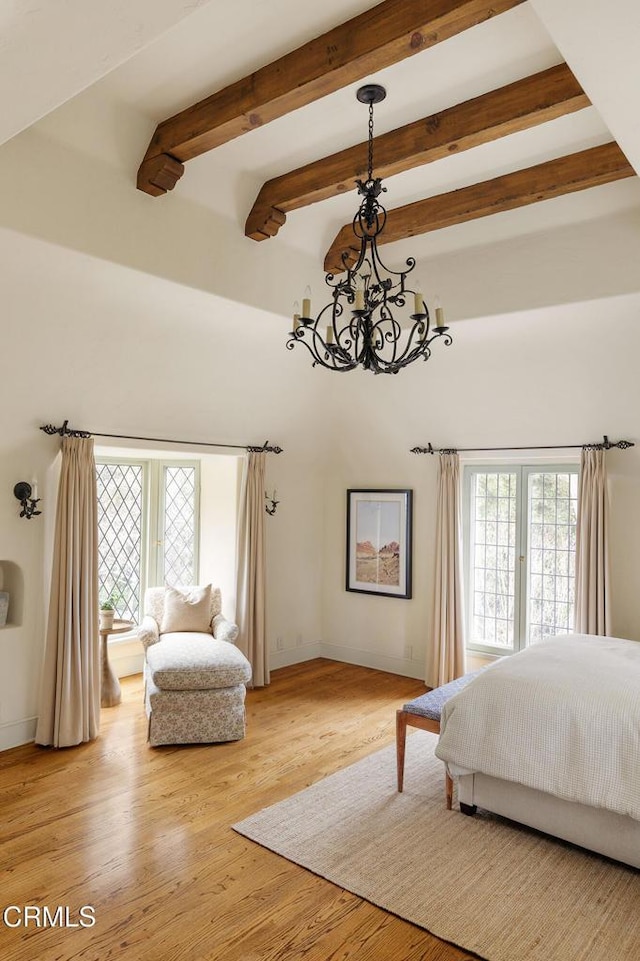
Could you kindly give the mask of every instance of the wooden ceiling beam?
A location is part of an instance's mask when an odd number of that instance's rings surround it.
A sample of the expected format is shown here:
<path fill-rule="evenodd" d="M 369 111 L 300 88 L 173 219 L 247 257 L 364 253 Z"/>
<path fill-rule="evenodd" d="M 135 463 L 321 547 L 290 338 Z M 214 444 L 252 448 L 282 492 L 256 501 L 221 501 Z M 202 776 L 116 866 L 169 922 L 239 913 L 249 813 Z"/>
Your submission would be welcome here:
<path fill-rule="evenodd" d="M 375 174 L 384 179 L 412 168 L 526 129 L 588 106 L 589 100 L 567 65 L 563 63 L 452 107 L 375 138 L 374 143 Z M 354 189 L 356 178 L 365 178 L 367 170 L 367 143 L 364 142 L 304 166 L 265 183 L 259 193 L 245 225 L 245 235 L 259 241 L 275 235 L 290 211 Z"/>
<path fill-rule="evenodd" d="M 389 243 L 570 193 L 633 176 L 636 172 L 615 142 L 611 142 L 460 189 L 423 200 L 389 211 L 384 229 L 378 238 L 378 245 Z M 324 267 L 327 272 L 339 273 L 356 263 L 360 247 L 350 224 L 346 224 L 338 233 L 325 258 Z"/>
<path fill-rule="evenodd" d="M 385 0 L 379 4 L 161 123 L 157 128 L 138 172 L 137 187 L 155 197 L 173 188 L 183 171 L 184 162 L 296 109 L 451 37 L 473 26 L 520 4 L 523 0 L 423 0 Z"/>

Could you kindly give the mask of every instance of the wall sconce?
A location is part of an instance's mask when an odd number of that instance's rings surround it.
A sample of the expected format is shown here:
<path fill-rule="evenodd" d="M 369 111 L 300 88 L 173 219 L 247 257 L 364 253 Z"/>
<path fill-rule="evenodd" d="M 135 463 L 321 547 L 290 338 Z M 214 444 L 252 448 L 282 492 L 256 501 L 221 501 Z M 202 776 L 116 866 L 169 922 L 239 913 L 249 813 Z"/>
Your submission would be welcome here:
<path fill-rule="evenodd" d="M 276 498 L 277 492 L 274 488 L 272 497 L 265 490 L 265 500 L 269 503 L 265 504 L 265 509 L 266 513 L 272 516 L 276 513 L 277 506 L 280 502 Z"/>
<path fill-rule="evenodd" d="M 36 509 L 36 506 L 39 502 L 37 487 L 37 483 L 34 479 L 31 484 L 25 481 L 20 482 L 16 484 L 13 491 L 14 495 L 20 502 L 22 509 L 19 516 L 28 519 L 34 516 L 41 514 L 41 511 Z"/>

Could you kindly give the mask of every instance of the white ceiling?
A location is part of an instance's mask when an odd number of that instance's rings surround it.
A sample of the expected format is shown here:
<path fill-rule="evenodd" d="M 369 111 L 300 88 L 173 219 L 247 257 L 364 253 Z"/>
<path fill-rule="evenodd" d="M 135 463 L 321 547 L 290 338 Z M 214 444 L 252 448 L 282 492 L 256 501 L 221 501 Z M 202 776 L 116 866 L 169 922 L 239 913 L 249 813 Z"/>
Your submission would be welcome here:
<path fill-rule="evenodd" d="M 0 9 L 0 144 L 11 138 L 128 59 L 185 16 L 191 14 L 209 0 L 111 0 L 107 5 L 101 0 L 14 0 L 3 0 Z"/>
<path fill-rule="evenodd" d="M 157 122 L 370 5 L 369 0 L 348 3 L 331 0 L 311 17 L 309 5 L 277 0 L 267 5 L 241 0 L 220 19 L 218 4 L 208 5 L 99 83 L 104 94 L 135 107 Z M 388 98 L 376 108 L 376 132 L 382 133 L 563 61 L 562 57 L 529 4 L 525 4 L 370 77 L 387 88 Z M 366 138 L 367 112 L 355 97 L 357 82 L 189 162 L 175 191 L 236 221 L 240 231 L 262 182 Z M 612 140 L 611 134 L 594 107 L 389 179 L 384 204 L 390 208 Z M 352 218 L 357 204 L 355 192 L 291 213 L 277 238 L 262 243 L 276 244 L 283 240 L 321 260 L 338 229 Z M 595 191 L 557 206 L 555 222 L 568 223 L 575 217 L 594 215 L 602 208 Z M 504 221 L 516 230 L 537 231 L 549 214 L 530 208 Z M 612 203 L 640 203 L 640 184 L 620 184 L 608 192 Z M 476 232 L 462 225 L 448 230 L 461 248 L 476 240 Z M 416 256 L 433 247 L 432 238 L 413 241 Z M 486 225 L 491 235 L 496 225 Z"/>
<path fill-rule="evenodd" d="M 373 0 L 323 0 L 322 4 L 301 3 L 297 0 L 210 0 L 206 2 L 131 0 L 106 5 L 78 0 L 56 5 L 56 19 L 43 1 L 4 6 L 5 48 L 12 51 L 29 40 L 29 18 L 35 39 L 22 65 L 16 102 L 23 105 L 21 120 L 16 107 L 4 133 L 51 111 L 39 125 L 48 137 L 63 141 L 75 150 L 123 168 L 132 181 L 156 123 L 371 6 Z M 384 83 L 389 97 L 376 108 L 376 133 L 384 132 L 567 59 L 595 105 L 589 109 L 388 179 L 385 205 L 391 208 L 615 139 L 606 120 L 610 115 L 631 160 L 637 142 L 640 162 L 640 68 L 636 67 L 640 25 L 636 0 L 618 0 L 615 20 L 605 0 L 589 0 L 588 9 L 576 0 L 533 0 L 366 79 Z M 170 205 L 186 199 L 231 221 L 240 235 L 255 196 L 265 180 L 366 138 L 366 108 L 356 101 L 356 83 L 189 162 L 173 193 L 148 203 Z M 640 205 L 640 185 L 635 178 L 464 224 L 411 240 L 411 253 L 420 259 L 586 221 Z M 253 247 L 295 247 L 320 263 L 334 235 L 356 212 L 355 192 L 291 213 L 278 236 Z M 598 54 L 604 48 L 626 74 L 636 70 L 634 89 L 611 89 L 611 67 Z M 32 65 L 47 34 L 47 79 Z M 589 37 L 588 17 L 594 17 L 601 34 Z M 567 22 L 580 16 L 575 42 Z M 547 30 L 557 29 L 565 56 Z M 391 264 L 395 259 L 394 246 L 383 253 Z M 66 106 L 51 109 L 66 97 Z"/>

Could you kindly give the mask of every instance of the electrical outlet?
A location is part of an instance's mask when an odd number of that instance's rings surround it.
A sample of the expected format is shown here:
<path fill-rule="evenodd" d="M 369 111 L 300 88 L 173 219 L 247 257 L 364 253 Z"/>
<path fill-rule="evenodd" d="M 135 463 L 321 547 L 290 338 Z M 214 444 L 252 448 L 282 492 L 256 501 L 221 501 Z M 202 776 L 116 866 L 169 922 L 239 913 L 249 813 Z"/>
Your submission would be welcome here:
<path fill-rule="evenodd" d="M 284 644 L 283 639 L 281 635 L 276 636 L 276 650 L 281 652 L 284 648 Z"/>
<path fill-rule="evenodd" d="M 411 660 L 412 658 L 412 645 L 405 645 L 404 648 L 404 655 L 405 659 L 407 659 Z"/>

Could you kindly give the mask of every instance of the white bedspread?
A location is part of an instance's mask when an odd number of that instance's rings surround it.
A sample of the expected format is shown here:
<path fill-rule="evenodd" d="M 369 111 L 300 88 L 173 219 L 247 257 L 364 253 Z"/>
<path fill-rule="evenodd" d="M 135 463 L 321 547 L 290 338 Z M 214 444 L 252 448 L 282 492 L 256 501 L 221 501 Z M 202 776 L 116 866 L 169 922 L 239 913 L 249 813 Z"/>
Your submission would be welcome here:
<path fill-rule="evenodd" d="M 559 635 L 495 663 L 445 704 L 436 754 L 453 768 L 486 774 L 542 790 L 562 798 L 616 811 L 640 820 L 640 642 L 588 635 Z"/>

